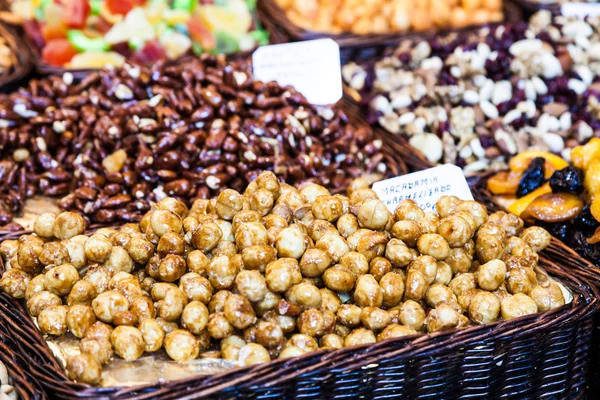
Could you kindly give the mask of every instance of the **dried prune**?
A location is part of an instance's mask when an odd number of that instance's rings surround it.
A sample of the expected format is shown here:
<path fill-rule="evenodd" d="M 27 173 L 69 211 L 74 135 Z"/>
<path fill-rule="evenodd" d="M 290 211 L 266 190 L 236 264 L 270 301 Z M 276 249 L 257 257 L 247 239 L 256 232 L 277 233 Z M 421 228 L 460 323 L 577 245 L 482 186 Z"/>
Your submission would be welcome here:
<path fill-rule="evenodd" d="M 587 233 L 591 233 L 595 231 L 600 225 L 600 224 L 593 216 L 590 209 L 590 204 L 584 206 L 584 207 L 578 216 L 574 219 L 573 223 L 577 229 Z"/>
<path fill-rule="evenodd" d="M 541 157 L 538 157 L 533 159 L 523 174 L 516 193 L 518 198 L 522 197 L 533 191 L 539 187 L 542 186 L 545 180 L 545 159 Z"/>
<path fill-rule="evenodd" d="M 583 193 L 583 174 L 581 169 L 573 166 L 568 166 L 568 167 L 555 171 L 549 181 L 551 188 L 554 193 L 566 192 L 578 194 Z"/>
<path fill-rule="evenodd" d="M 570 222 L 566 222 L 550 223 L 542 221 L 537 221 L 536 224 L 545 229 L 554 236 L 562 241 L 566 241 L 570 237 L 571 227 L 572 227 Z"/>
<path fill-rule="evenodd" d="M 580 231 L 576 231 L 573 236 L 573 242 L 572 244 L 574 248 L 579 254 L 583 256 L 597 265 L 600 265 L 600 244 L 592 244 L 588 243 L 586 235 Z"/>

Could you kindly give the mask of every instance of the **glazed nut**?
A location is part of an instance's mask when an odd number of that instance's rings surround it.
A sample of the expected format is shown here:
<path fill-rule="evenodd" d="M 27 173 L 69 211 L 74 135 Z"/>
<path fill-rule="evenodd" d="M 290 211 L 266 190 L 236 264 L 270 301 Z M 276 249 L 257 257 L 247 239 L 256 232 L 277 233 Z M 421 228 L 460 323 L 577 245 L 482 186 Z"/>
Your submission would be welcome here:
<path fill-rule="evenodd" d="M 55 336 L 63 335 L 67 330 L 67 319 L 68 307 L 61 305 L 52 305 L 45 308 L 39 313 L 37 321 L 40 329 L 43 333 Z"/>
<path fill-rule="evenodd" d="M 53 239 L 54 235 L 53 231 L 55 222 L 57 217 L 55 213 L 43 213 L 37 217 L 34 223 L 33 230 L 35 234 L 42 238 L 49 239 Z M 74 234 L 70 237 L 75 236 Z"/>
<path fill-rule="evenodd" d="M 361 226 L 368 229 L 379 230 L 384 229 L 387 224 L 390 217 L 387 207 L 379 200 L 374 199 L 363 202 L 359 208 L 357 217 Z"/>
<path fill-rule="evenodd" d="M 358 328 L 350 333 L 344 340 L 344 347 L 350 347 L 359 345 L 375 343 L 376 342 L 376 338 L 373 332 L 370 330 L 362 328 Z"/>
<path fill-rule="evenodd" d="M 82 383 L 93 385 L 98 385 L 102 378 L 102 367 L 96 358 L 89 354 L 83 353 L 68 358 L 66 368 L 69 378 Z"/>
<path fill-rule="evenodd" d="M 131 326 L 118 326 L 112 331 L 111 338 L 111 342 L 114 350 L 117 355 L 127 361 L 133 361 L 138 359 L 144 353 L 145 345 L 142 334 L 139 329 Z"/>
<path fill-rule="evenodd" d="M 551 237 L 549 233 L 544 229 L 540 227 L 530 227 L 525 229 L 521 232 L 520 236 L 534 251 L 538 253 L 540 252 L 550 245 Z"/>
<path fill-rule="evenodd" d="M 62 212 L 55 218 L 52 230 L 52 235 L 60 240 L 69 239 L 83 233 L 85 229 L 85 221 L 81 215 L 73 212 Z M 44 224 L 48 222 L 47 216 L 43 218 Z M 44 235 L 49 232 L 44 231 Z"/>
<path fill-rule="evenodd" d="M 92 306 L 95 316 L 101 321 L 107 323 L 112 323 L 116 315 L 121 312 L 129 310 L 129 302 L 121 293 L 115 290 L 111 290 L 99 294 L 92 302 Z"/>
<path fill-rule="evenodd" d="M 417 248 L 421 254 L 428 255 L 434 258 L 439 261 L 443 261 L 449 256 L 450 252 L 450 246 L 442 236 L 438 234 L 423 234 L 417 242 Z"/>
<path fill-rule="evenodd" d="M 479 324 L 487 324 L 497 321 L 500 311 L 500 302 L 496 296 L 490 292 L 480 291 L 475 294 L 471 299 L 468 310 L 470 319 Z"/>
<path fill-rule="evenodd" d="M 477 282 L 480 288 L 485 290 L 492 291 L 496 290 L 504 281 L 507 270 L 506 266 L 504 262 L 500 260 L 492 260 L 480 266 L 477 275 Z"/>
<path fill-rule="evenodd" d="M 96 318 L 94 314 L 93 309 L 89 305 L 77 304 L 69 307 L 66 318 L 67 327 L 72 334 L 78 338 L 82 338 L 86 330 L 96 322 Z"/>
<path fill-rule="evenodd" d="M 249 343 L 240 348 L 238 357 L 238 361 L 245 366 L 249 366 L 264 363 L 271 361 L 271 358 L 268 351 L 264 347 L 259 344 L 255 343 Z"/>
<path fill-rule="evenodd" d="M 535 302 L 531 298 L 525 294 L 521 293 L 518 293 L 514 295 L 506 298 L 501 301 L 501 315 L 504 320 L 509 320 L 536 313 L 538 309 Z"/>
<path fill-rule="evenodd" d="M 45 286 L 47 290 L 59 296 L 65 296 L 69 294 L 75 284 L 80 278 L 78 271 L 70 264 L 64 264 L 51 268 L 45 275 Z"/>
<path fill-rule="evenodd" d="M 325 195 L 321 195 L 316 197 L 312 203 L 312 212 L 315 218 L 333 223 L 341 217 L 343 213 L 343 206 L 340 200 L 333 196 Z"/>

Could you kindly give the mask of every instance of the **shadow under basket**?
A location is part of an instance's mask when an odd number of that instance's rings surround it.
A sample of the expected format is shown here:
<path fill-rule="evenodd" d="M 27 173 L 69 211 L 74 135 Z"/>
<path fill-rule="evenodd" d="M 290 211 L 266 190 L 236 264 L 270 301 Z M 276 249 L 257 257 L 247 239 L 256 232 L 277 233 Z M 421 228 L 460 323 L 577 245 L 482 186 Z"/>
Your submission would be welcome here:
<path fill-rule="evenodd" d="M 584 279 L 592 284 L 596 289 L 600 290 L 600 268 L 580 255 L 575 251 L 560 240 L 553 236 L 550 245 L 545 249 L 543 254 L 554 263 L 565 266 L 569 273 Z M 600 393 L 600 312 L 595 317 L 593 332 L 592 348 L 590 356 L 592 361 L 590 365 L 589 384 L 590 398 L 596 398 Z M 476 200 L 485 204 L 489 211 L 505 210 L 495 199 L 494 195 L 487 189 L 487 181 L 493 174 L 487 174 L 479 179 L 477 183 L 472 189 L 473 194 Z"/>
<path fill-rule="evenodd" d="M 598 309 L 599 293 L 583 279 L 569 273 L 567 269 L 548 260 L 542 255 L 540 265 L 552 276 L 558 279 L 573 292 L 573 302 L 548 312 L 522 317 L 514 320 L 460 330 L 398 338 L 372 344 L 337 350 L 325 350 L 290 359 L 279 360 L 209 376 L 199 376 L 183 380 L 134 387 L 114 388 L 96 388 L 69 380 L 21 303 L 0 292 L 0 322 L 10 336 L 19 360 L 26 360 L 27 374 L 43 387 L 50 397 L 60 399 L 90 398 L 109 399 L 224 399 L 257 398 L 261 399 L 294 398 L 313 399 L 374 398 L 381 399 L 399 396 L 416 399 L 441 398 L 557 398 L 582 399 L 586 397 L 586 378 L 589 366 L 593 316 Z M 5 267 L 0 261 L 0 274 Z"/>

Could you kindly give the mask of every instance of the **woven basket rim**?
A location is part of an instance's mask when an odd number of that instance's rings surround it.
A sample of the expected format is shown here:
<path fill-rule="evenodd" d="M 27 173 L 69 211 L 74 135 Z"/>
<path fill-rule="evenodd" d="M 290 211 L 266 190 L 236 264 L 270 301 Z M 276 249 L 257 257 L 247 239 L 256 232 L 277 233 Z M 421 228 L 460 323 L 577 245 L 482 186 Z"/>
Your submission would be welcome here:
<path fill-rule="evenodd" d="M 496 25 L 494 24 L 474 25 L 460 29 L 455 29 L 449 28 L 437 30 L 431 30 L 420 32 L 413 31 L 388 33 L 382 34 L 372 34 L 358 35 L 350 33 L 337 34 L 307 30 L 293 23 L 287 16 L 285 11 L 273 0 L 262 0 L 257 3 L 257 8 L 262 11 L 264 18 L 270 21 L 270 25 L 275 27 L 284 35 L 288 36 L 291 41 L 301 41 L 322 38 L 331 38 L 340 44 L 340 47 L 375 46 L 380 46 L 385 43 L 390 44 L 396 42 L 400 39 L 412 36 L 425 37 L 434 34 L 438 34 L 446 32 L 466 31 L 480 28 L 487 25 Z M 504 22 L 514 22 L 522 20 L 522 14 L 520 6 L 514 2 L 522 0 L 503 0 Z"/>
<path fill-rule="evenodd" d="M 22 35 L 18 35 L 14 28 L 11 27 L 3 22 L 0 22 L 0 36 L 4 38 L 14 55 L 18 63 L 18 65 L 13 66 L 12 70 L 7 74 L 3 76 L 0 76 L 0 88 L 17 82 L 28 76 L 33 67 L 32 60 L 32 55 L 22 37 Z"/>
<path fill-rule="evenodd" d="M 556 329 L 592 316 L 600 307 L 600 292 L 584 278 L 577 275 L 571 275 L 565 268 L 547 259 L 543 252 L 539 262 L 549 275 L 560 280 L 573 293 L 573 301 L 556 309 L 507 321 L 499 321 L 492 324 L 430 334 L 421 334 L 337 350 L 323 350 L 296 358 L 273 361 L 269 363 L 235 369 L 209 376 L 197 376 L 179 380 L 131 387 L 97 388 L 71 381 L 61 368 L 28 314 L 22 302 L 17 302 L 4 293 L 0 293 L 0 322 L 8 325 L 21 353 L 27 354 L 32 376 L 48 390 L 64 398 L 97 397 L 148 399 L 168 393 L 182 395 L 193 387 L 196 397 L 214 396 L 224 390 L 241 385 L 247 387 L 261 385 L 271 387 L 312 372 L 324 366 L 334 366 L 329 373 L 341 373 L 352 368 L 363 367 L 383 359 L 400 355 L 408 358 L 425 353 L 430 354 L 440 354 L 474 343 L 492 335 L 497 338 L 506 337 L 516 338 L 542 334 L 545 329 Z M 4 262 L 0 258 L 0 275 L 4 270 Z"/>

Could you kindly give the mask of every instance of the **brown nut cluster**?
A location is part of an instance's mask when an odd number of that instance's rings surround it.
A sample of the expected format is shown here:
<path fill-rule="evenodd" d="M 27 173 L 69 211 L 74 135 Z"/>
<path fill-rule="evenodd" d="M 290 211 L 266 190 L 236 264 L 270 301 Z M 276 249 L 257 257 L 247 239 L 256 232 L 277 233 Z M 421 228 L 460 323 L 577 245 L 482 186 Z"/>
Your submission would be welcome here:
<path fill-rule="evenodd" d="M 180 362 L 203 356 L 217 356 L 247 365 L 304 354 L 322 348 L 340 348 L 420 333 L 441 331 L 514 318 L 555 308 L 566 302 L 559 284 L 546 280 L 538 282 L 535 271 L 539 255 L 523 238 L 535 237 L 538 251 L 550 244 L 544 230 L 523 227 L 523 222 L 500 212 L 489 215 L 483 205 L 446 196 L 436 202 L 437 213 L 426 213 L 411 200 L 403 200 L 392 214 L 371 189 L 353 182 L 348 196 L 332 195 L 323 187 L 311 183 L 298 189 L 279 181 L 272 172 L 262 172 L 243 194 L 228 189 L 212 200 L 197 200 L 189 210 L 183 202 L 169 197 L 157 203 L 138 224 L 126 224 L 117 229 L 101 229 L 86 237 L 77 214 L 42 215 L 35 225 L 35 233 L 2 243 L 0 250 L 10 267 L 0 281 L 0 288 L 15 298 L 24 298 L 42 333 L 59 336 L 68 331 L 80 339 L 81 355 L 68 361 L 69 376 L 86 383 L 99 384 L 101 367 L 115 355 L 133 361 L 143 354 L 164 348 L 171 358 Z M 256 193 L 266 199 L 257 210 Z"/>
<path fill-rule="evenodd" d="M 93 223 L 139 222 L 151 204 L 169 196 L 183 201 L 190 207 L 195 199 L 216 196 L 226 188 L 242 190 L 264 170 L 270 170 L 288 184 L 314 182 L 333 189 L 342 190 L 354 179 L 365 174 L 385 174 L 387 168 L 381 142 L 367 125 L 355 126 L 340 108 L 317 108 L 312 106 L 303 95 L 289 86 L 255 80 L 249 63 L 240 60 L 228 65 L 222 57 L 205 54 L 170 65 L 124 67 L 91 73 L 79 83 L 59 76 L 30 80 L 28 87 L 11 94 L 0 95 L 0 120 L 6 121 L 0 129 L 0 228 L 21 230 L 12 215 L 22 210 L 27 199 L 37 194 L 59 198 L 60 209 L 81 212 Z M 272 206 L 267 189 L 253 194 L 249 200 L 253 210 L 264 213 Z"/>

